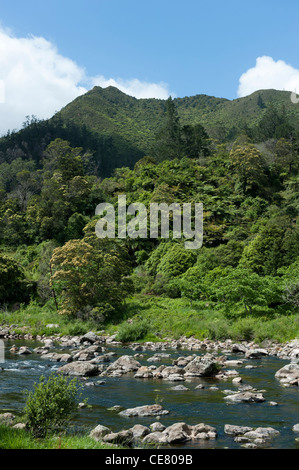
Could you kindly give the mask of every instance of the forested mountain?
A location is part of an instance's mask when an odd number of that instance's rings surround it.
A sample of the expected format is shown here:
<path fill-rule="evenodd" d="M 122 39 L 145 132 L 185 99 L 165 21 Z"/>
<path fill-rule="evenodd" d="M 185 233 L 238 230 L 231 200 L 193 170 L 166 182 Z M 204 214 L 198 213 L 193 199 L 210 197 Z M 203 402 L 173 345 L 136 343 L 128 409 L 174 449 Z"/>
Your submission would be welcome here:
<path fill-rule="evenodd" d="M 93 163 L 99 176 L 110 176 L 114 168 L 125 166 L 132 167 L 143 156 L 152 154 L 152 150 L 157 134 L 163 126 L 168 100 L 148 99 L 137 99 L 127 95 L 113 87 L 104 88 L 96 87 L 76 99 L 48 120 L 40 121 L 35 117 L 27 117 L 22 130 L 18 132 L 10 132 L 0 140 L 0 162 L 11 162 L 14 158 L 32 159 L 39 164 L 46 146 L 57 137 L 68 140 L 72 146 L 79 146 L 94 153 Z M 287 121 L 292 126 L 292 130 L 298 130 L 299 106 L 291 102 L 289 91 L 261 90 L 249 96 L 231 101 L 226 99 L 212 97 L 204 95 L 174 99 L 173 101 L 182 125 L 203 125 L 210 138 L 215 139 L 220 142 L 232 142 L 240 132 L 244 132 L 255 141 L 263 141 L 272 137 L 289 137 L 290 131 L 280 128 L 282 123 Z M 266 128 L 263 122 L 265 116 L 268 123 Z"/>
<path fill-rule="evenodd" d="M 193 327 L 204 312 L 213 319 L 209 327 L 198 326 L 194 334 L 227 337 L 233 333 L 230 321 L 241 320 L 238 338 L 255 336 L 243 325 L 252 318 L 251 328 L 257 325 L 259 338 L 266 333 L 261 326 L 282 319 L 269 334 L 273 337 L 288 338 L 298 334 L 299 280 L 299 128 L 298 105 L 291 102 L 289 92 L 259 91 L 248 97 L 232 101 L 203 96 L 165 100 L 136 100 L 111 87 L 106 89 L 96 88 L 74 101 L 48 121 L 28 120 L 21 132 L 9 134 L 0 141 L 0 303 L 4 309 L 19 308 L 21 303 L 28 305 L 37 304 L 43 312 L 54 311 L 73 319 L 117 321 L 126 301 L 135 295 L 139 320 L 145 299 L 186 299 L 190 309 Z M 121 193 L 126 195 L 128 204 L 139 202 L 149 209 L 151 203 L 203 203 L 204 240 L 202 249 L 185 250 L 184 239 L 142 238 L 100 239 L 95 236 L 96 206 L 102 202 L 111 203 L 115 208 L 118 224 L 118 197 Z M 129 309 L 126 316 L 134 315 Z"/>

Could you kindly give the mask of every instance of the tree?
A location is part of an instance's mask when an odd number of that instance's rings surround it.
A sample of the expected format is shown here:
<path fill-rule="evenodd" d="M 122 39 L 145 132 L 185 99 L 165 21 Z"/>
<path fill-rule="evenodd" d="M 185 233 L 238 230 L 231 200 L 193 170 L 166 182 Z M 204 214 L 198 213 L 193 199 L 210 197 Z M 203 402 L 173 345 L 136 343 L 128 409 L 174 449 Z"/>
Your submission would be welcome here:
<path fill-rule="evenodd" d="M 251 190 L 255 188 L 260 186 L 263 180 L 264 172 L 263 158 L 259 150 L 254 146 L 254 145 L 250 144 L 245 146 L 238 146 L 230 152 L 230 157 L 232 169 L 236 172 L 243 194 L 245 194 Z"/>
<path fill-rule="evenodd" d="M 261 275 L 276 275 L 277 269 L 285 265 L 293 262 L 299 254 L 299 228 L 293 227 L 289 219 L 285 217 L 272 217 L 261 229 L 254 239 L 245 247 L 240 262 L 240 267 L 248 268 Z"/>
<path fill-rule="evenodd" d="M 218 301 L 222 304 L 227 314 L 234 315 L 239 308 L 244 309 L 247 314 L 252 314 L 254 310 L 260 307 L 268 307 L 272 304 L 280 303 L 282 299 L 279 283 L 272 277 L 268 276 L 262 277 L 248 269 L 240 268 L 227 268 L 223 276 L 218 276 L 215 280 L 211 287 L 211 291 Z"/>
<path fill-rule="evenodd" d="M 49 144 L 45 152 L 44 161 L 44 166 L 46 170 L 50 171 L 50 173 L 57 171 L 61 174 L 63 181 L 65 182 L 71 179 L 76 176 L 81 176 L 84 174 L 83 161 L 83 149 L 80 147 L 76 148 L 72 148 L 69 143 L 69 142 L 59 138 L 57 138 Z"/>
<path fill-rule="evenodd" d="M 193 126 L 189 125 L 183 126 L 181 131 L 182 139 L 182 153 L 186 156 L 190 158 L 196 158 L 205 157 L 210 155 L 209 141 L 209 137 L 204 128 L 201 124 L 197 124 Z"/>
<path fill-rule="evenodd" d="M 294 130 L 293 126 L 291 124 L 285 108 L 284 106 L 277 106 L 272 103 L 271 102 L 268 106 L 257 127 L 257 135 L 260 141 L 265 141 L 274 138 L 278 139 L 282 138 L 289 139 L 293 136 Z"/>
<path fill-rule="evenodd" d="M 58 297 L 60 314 L 67 314 L 84 317 L 108 315 L 121 305 L 126 296 L 131 292 L 132 285 L 127 277 L 130 272 L 130 266 L 124 256 L 122 248 L 109 240 L 98 240 L 95 235 L 91 238 L 86 237 L 82 240 L 71 240 L 61 247 L 55 249 L 51 261 L 53 272 L 50 281 Z"/>
<path fill-rule="evenodd" d="M 9 303 L 14 301 L 17 302 L 28 301 L 31 293 L 33 293 L 33 283 L 29 282 L 25 277 L 25 274 L 21 266 L 15 260 L 4 254 L 0 253 L 0 280 L 1 278 L 0 287 L 0 304 Z"/>
<path fill-rule="evenodd" d="M 169 159 L 181 158 L 182 154 L 181 129 L 179 119 L 175 105 L 171 97 L 170 96 L 166 102 L 165 121 L 163 126 L 156 136 L 156 140 L 154 148 L 154 155 L 158 161 Z"/>
<path fill-rule="evenodd" d="M 281 279 L 283 291 L 283 296 L 286 303 L 292 306 L 297 310 L 299 307 L 299 257 L 291 264 L 287 267 L 280 268 L 277 273 L 283 276 Z"/>

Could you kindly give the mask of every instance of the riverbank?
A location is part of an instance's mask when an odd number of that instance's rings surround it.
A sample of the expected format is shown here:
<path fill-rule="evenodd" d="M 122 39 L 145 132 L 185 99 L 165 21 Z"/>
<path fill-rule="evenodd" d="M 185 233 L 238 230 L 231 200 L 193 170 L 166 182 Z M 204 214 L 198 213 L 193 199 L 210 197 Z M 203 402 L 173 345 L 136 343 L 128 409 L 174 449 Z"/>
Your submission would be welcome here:
<path fill-rule="evenodd" d="M 91 330 L 98 332 L 104 331 L 108 335 L 117 334 L 119 339 L 124 342 L 137 341 L 160 341 L 165 338 L 193 337 L 200 340 L 207 339 L 214 341 L 220 341 L 230 339 L 234 341 L 253 341 L 258 344 L 262 344 L 266 340 L 284 343 L 299 338 L 299 314 L 286 315 L 280 314 L 267 314 L 262 311 L 258 314 L 241 316 L 232 314 L 228 317 L 214 305 L 194 300 L 192 307 L 186 299 L 175 299 L 141 295 L 135 296 L 128 300 L 121 310 L 110 319 L 103 319 L 95 321 L 91 319 L 81 319 L 58 314 L 53 303 L 49 301 L 44 307 L 33 301 L 27 306 L 20 305 L 20 309 L 0 311 L 0 325 L 4 326 L 15 332 L 15 334 L 45 335 L 49 336 L 55 334 L 76 336 L 84 334 Z"/>

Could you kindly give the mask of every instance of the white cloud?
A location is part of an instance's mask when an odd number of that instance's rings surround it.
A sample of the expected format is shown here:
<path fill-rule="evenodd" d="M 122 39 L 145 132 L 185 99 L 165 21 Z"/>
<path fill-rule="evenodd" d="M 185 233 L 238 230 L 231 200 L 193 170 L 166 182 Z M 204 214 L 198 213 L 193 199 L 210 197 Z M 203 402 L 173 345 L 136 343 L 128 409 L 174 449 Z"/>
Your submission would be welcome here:
<path fill-rule="evenodd" d="M 248 69 L 240 78 L 239 83 L 238 96 L 241 97 L 247 96 L 255 91 L 263 89 L 271 89 L 291 91 L 299 91 L 299 70 L 293 67 L 282 60 L 275 61 L 272 57 L 267 56 L 257 57 L 255 67 Z"/>
<path fill-rule="evenodd" d="M 137 98 L 150 98 L 167 99 L 170 95 L 175 96 L 169 92 L 167 84 L 162 82 L 158 84 L 155 83 L 143 82 L 137 79 L 125 80 L 119 78 L 115 80 L 111 78 L 107 80 L 104 76 L 100 75 L 92 79 L 94 85 L 104 87 L 113 86 L 117 88 L 128 95 L 133 96 Z"/>
<path fill-rule="evenodd" d="M 0 71 L 1 93 L 0 116 L 0 135 L 11 129 L 20 128 L 25 116 L 34 114 L 39 118 L 49 118 L 59 109 L 78 96 L 86 92 L 86 88 L 80 85 L 86 76 L 84 70 L 71 60 L 60 55 L 53 44 L 41 37 L 15 38 L 8 32 L 0 28 Z"/>
<path fill-rule="evenodd" d="M 42 37 L 31 36 L 26 38 L 17 38 L 9 31 L 0 26 L 0 136 L 11 130 L 20 128 L 27 115 L 34 115 L 41 119 L 47 119 L 77 97 L 85 93 L 93 86 L 98 85 L 104 87 L 115 86 L 127 94 L 140 98 L 146 98 L 153 97 L 166 99 L 170 94 L 165 83 L 158 84 L 142 82 L 137 79 L 128 80 L 116 79 L 107 79 L 100 75 L 96 77 L 89 77 L 84 69 L 68 58 L 60 55 L 55 45 Z"/>

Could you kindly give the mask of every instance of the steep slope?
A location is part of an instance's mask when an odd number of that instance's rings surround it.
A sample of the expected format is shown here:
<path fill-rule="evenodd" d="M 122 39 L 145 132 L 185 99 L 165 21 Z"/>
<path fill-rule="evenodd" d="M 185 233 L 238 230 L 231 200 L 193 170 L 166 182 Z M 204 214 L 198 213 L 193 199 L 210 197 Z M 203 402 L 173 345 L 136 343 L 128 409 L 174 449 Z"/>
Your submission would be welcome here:
<path fill-rule="evenodd" d="M 46 121 L 35 122 L 24 129 L 0 139 L 0 163 L 5 161 L 9 162 L 18 157 L 32 159 L 39 163 L 43 151 L 50 141 L 58 137 L 68 140 L 74 146 L 81 146 L 94 152 L 98 173 L 104 176 L 110 175 L 114 168 L 125 166 L 131 167 L 143 156 L 150 153 L 157 133 L 163 124 L 167 101 L 155 99 L 137 99 L 127 95 L 113 87 L 95 87 L 84 95 L 79 97 L 65 107 L 52 118 Z M 270 103 L 283 107 L 295 128 L 299 129 L 299 104 L 292 103 L 289 92 L 272 90 L 260 90 L 247 97 L 231 100 L 203 95 L 173 99 L 182 124 L 202 124 L 210 136 L 224 142 L 232 140 L 240 130 L 254 128 L 262 118 Z"/>

